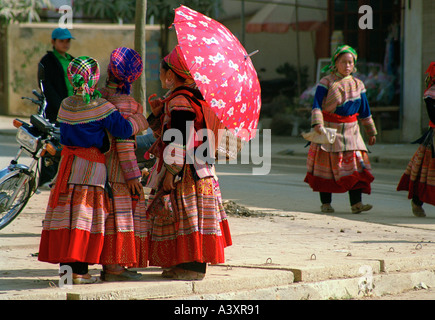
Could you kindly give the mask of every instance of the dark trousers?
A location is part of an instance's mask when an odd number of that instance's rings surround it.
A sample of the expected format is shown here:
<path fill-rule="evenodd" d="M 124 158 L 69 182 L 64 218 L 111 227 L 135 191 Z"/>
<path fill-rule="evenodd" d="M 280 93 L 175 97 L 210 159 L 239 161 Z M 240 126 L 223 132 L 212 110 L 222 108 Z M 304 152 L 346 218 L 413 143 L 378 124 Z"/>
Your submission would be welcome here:
<path fill-rule="evenodd" d="M 351 206 L 356 204 L 362 201 L 362 190 L 360 189 L 356 189 L 358 190 L 351 190 L 347 193 L 349 193 L 349 199 Z M 320 192 L 320 199 L 322 204 L 331 204 L 332 200 L 332 193 L 330 193 Z"/>
<path fill-rule="evenodd" d="M 53 164 L 48 166 L 45 165 L 45 161 L 42 157 L 40 164 L 41 162 L 40 175 L 39 182 L 39 186 L 43 185 L 44 183 L 51 182 L 57 173 L 59 164 L 56 160 Z"/>
<path fill-rule="evenodd" d="M 206 273 L 206 263 L 192 262 L 188 262 L 190 263 L 186 263 L 178 264 L 177 267 L 178 267 L 185 270 L 193 271 L 202 273 Z"/>
<path fill-rule="evenodd" d="M 417 195 L 414 195 L 412 199 L 412 201 L 413 201 L 415 205 L 420 206 L 421 206 L 425 203 L 421 201 Z"/>
<path fill-rule="evenodd" d="M 60 263 L 60 266 L 67 265 L 71 267 L 73 273 L 81 275 L 84 275 L 88 273 L 88 263 L 78 262 L 72 262 L 70 263 Z"/>

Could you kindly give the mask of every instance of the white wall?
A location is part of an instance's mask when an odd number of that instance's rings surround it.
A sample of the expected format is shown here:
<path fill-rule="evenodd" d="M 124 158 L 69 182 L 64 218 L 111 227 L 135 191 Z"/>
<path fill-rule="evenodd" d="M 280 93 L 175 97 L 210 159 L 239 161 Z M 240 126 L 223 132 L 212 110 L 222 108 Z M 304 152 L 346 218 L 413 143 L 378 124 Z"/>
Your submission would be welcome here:
<path fill-rule="evenodd" d="M 423 91 L 424 73 L 422 60 L 423 58 L 423 18 L 423 1 L 412 1 L 410 9 L 408 5 L 408 1 L 406 1 L 405 9 L 404 28 L 404 62 L 403 103 L 403 120 L 402 141 L 412 141 L 419 137 L 421 133 L 422 121 L 422 99 Z"/>

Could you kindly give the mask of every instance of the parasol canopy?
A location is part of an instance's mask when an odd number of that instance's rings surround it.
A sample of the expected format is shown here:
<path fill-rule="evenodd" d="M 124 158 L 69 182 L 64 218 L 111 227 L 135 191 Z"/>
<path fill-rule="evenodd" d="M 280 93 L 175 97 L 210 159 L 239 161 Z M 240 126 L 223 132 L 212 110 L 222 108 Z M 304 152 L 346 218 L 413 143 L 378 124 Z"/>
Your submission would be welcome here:
<path fill-rule="evenodd" d="M 249 55 L 236 37 L 222 24 L 204 15 L 185 6 L 180 6 L 175 11 L 174 25 L 177 35 L 178 43 L 185 61 L 189 70 L 204 98 L 208 103 L 210 110 L 204 110 L 204 116 L 208 123 L 217 121 L 221 126 L 229 130 L 238 138 L 247 142 L 254 138 L 258 124 L 261 107 L 261 91 L 257 73 Z"/>

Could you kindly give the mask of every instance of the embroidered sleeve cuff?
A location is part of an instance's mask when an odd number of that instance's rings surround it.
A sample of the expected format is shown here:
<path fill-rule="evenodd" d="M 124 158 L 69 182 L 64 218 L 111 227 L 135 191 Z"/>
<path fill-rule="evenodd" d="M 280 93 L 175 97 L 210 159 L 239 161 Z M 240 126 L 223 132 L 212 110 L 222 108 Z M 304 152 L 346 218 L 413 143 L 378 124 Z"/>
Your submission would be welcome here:
<path fill-rule="evenodd" d="M 135 135 L 141 132 L 146 130 L 148 128 L 148 124 L 147 120 L 143 114 L 133 114 L 133 115 L 128 118 L 128 119 L 132 126 L 133 130 L 133 135 Z"/>
<path fill-rule="evenodd" d="M 361 118 L 361 123 L 364 128 L 366 133 L 369 137 L 377 135 L 377 130 L 373 119 L 371 115 L 369 117 L 362 119 Z"/>
<path fill-rule="evenodd" d="M 125 180 L 129 180 L 141 177 L 141 172 L 138 166 L 136 156 L 134 150 L 134 146 L 135 142 L 131 140 L 116 140 L 116 148 L 121 168 L 123 172 Z"/>
<path fill-rule="evenodd" d="M 126 163 L 122 164 L 121 162 L 122 170 L 123 168 L 124 179 L 127 181 L 140 178 L 142 175 L 137 165 L 137 163 Z"/>
<path fill-rule="evenodd" d="M 311 119 L 311 123 L 312 127 L 319 124 L 323 125 L 324 123 L 323 119 L 323 115 L 321 109 L 315 108 L 313 109 L 312 110 Z"/>

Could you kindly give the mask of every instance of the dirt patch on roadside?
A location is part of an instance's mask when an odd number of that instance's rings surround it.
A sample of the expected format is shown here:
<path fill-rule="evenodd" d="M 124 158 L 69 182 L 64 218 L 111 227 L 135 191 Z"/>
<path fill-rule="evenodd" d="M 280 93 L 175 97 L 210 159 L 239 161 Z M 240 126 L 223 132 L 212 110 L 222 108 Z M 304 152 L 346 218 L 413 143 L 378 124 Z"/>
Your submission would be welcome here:
<path fill-rule="evenodd" d="M 267 215 L 263 212 L 254 210 L 251 210 L 243 206 L 239 205 L 233 201 L 229 200 L 225 200 L 223 204 L 224 207 L 227 215 L 237 216 L 246 217 L 263 217 Z"/>

